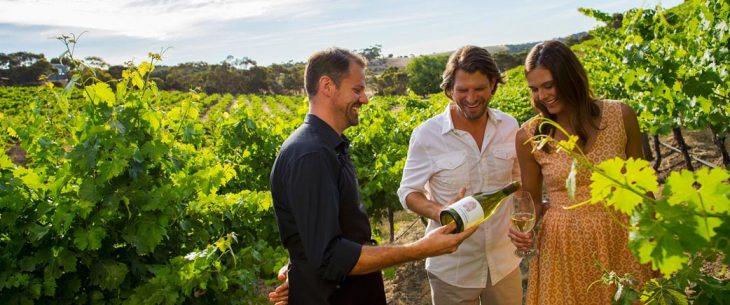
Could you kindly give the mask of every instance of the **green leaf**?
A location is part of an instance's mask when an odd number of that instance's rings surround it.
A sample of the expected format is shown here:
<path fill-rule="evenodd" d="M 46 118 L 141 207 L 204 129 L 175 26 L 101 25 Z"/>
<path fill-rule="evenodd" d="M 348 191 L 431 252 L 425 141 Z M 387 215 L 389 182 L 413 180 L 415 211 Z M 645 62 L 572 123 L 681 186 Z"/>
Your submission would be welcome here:
<path fill-rule="evenodd" d="M 8 155 L 3 153 L 4 154 L 0 154 L 0 169 L 12 168 L 15 166 L 11 160 L 10 159 Z"/>
<path fill-rule="evenodd" d="M 41 177 L 36 173 L 32 169 L 23 167 L 17 167 L 14 171 L 14 176 L 20 178 L 23 183 L 28 187 L 32 189 L 42 190 L 45 189 L 45 184 L 41 181 Z"/>
<path fill-rule="evenodd" d="M 31 241 L 36 242 L 42 239 L 48 232 L 51 227 L 50 225 L 42 226 L 35 224 L 34 224 L 29 228 L 30 238 L 31 236 Z"/>
<path fill-rule="evenodd" d="M 694 186 L 695 181 L 693 172 L 687 170 L 683 170 L 679 172 L 671 172 L 666 181 L 664 192 L 665 197 L 667 197 L 667 202 L 671 205 L 676 205 L 681 203 L 690 201 L 692 202 L 699 201 L 698 193 Z"/>
<path fill-rule="evenodd" d="M 91 272 L 91 283 L 97 285 L 103 289 L 111 291 L 112 290 L 117 290 L 124 280 L 127 274 L 129 269 L 124 263 L 108 260 L 104 260 L 93 265 Z"/>
<path fill-rule="evenodd" d="M 115 99 L 115 95 L 108 84 L 103 82 L 99 82 L 87 87 L 84 92 L 86 96 L 93 104 L 97 105 L 103 102 L 107 104 L 110 108 L 114 105 Z"/>
<path fill-rule="evenodd" d="M 724 213 L 730 211 L 730 200 L 727 195 L 730 194 L 730 184 L 727 182 L 730 177 L 730 172 L 722 168 L 717 168 L 710 170 L 707 168 L 701 168 L 696 172 L 697 180 L 700 186 L 699 192 L 705 208 L 710 212 L 717 213 Z"/>
<path fill-rule="evenodd" d="M 696 233 L 705 239 L 705 240 L 710 241 L 716 234 L 715 229 L 719 227 L 722 223 L 722 219 L 715 217 L 708 217 L 694 216 L 697 223 L 696 229 Z"/>
<path fill-rule="evenodd" d="M 102 181 L 107 181 L 111 179 L 120 175 L 128 167 L 129 160 L 125 158 L 114 158 L 107 161 L 103 161 L 99 162 L 99 173 L 100 171 Z"/>
<path fill-rule="evenodd" d="M 77 259 L 76 254 L 69 250 L 64 248 L 55 255 L 56 262 L 57 262 L 64 272 L 73 272 L 77 271 L 76 266 Z"/>
<path fill-rule="evenodd" d="M 140 74 L 135 72 L 135 73 L 132 74 L 132 80 L 131 80 L 133 85 L 140 89 L 144 88 L 144 81 Z"/>
<path fill-rule="evenodd" d="M 137 68 L 138 71 L 141 76 L 145 76 L 148 73 L 153 71 L 154 70 L 154 66 L 149 62 L 145 62 L 147 61 L 140 63 L 138 67 Z"/>
<path fill-rule="evenodd" d="M 142 220 L 138 225 L 128 225 L 123 236 L 126 241 L 131 243 L 137 250 L 138 254 L 143 255 L 152 252 L 159 245 L 166 233 L 166 229 L 159 224 L 151 217 L 147 217 L 147 219 Z"/>
<path fill-rule="evenodd" d="M 607 206 L 614 206 L 615 209 L 629 216 L 638 205 L 642 203 L 644 199 L 641 194 L 656 191 L 658 187 L 654 170 L 647 161 L 640 159 L 635 159 L 623 160 L 617 157 L 603 162 L 596 166 L 599 171 L 594 171 L 591 177 L 591 186 L 592 202 L 597 203 L 604 200 Z"/>
<path fill-rule="evenodd" d="M 658 238 L 658 246 L 652 255 L 654 259 L 652 262 L 653 267 L 659 269 L 666 277 L 679 270 L 688 262 L 688 258 L 684 251 L 684 249 L 678 241 L 674 239 L 674 237 L 670 235 L 666 235 Z"/>
<path fill-rule="evenodd" d="M 88 178 L 83 180 L 78 190 L 78 195 L 80 199 L 92 202 L 100 201 L 101 197 L 97 190 L 97 186 L 92 178 Z"/>
<path fill-rule="evenodd" d="M 603 174 L 594 171 L 591 177 L 591 190 L 592 198 L 596 200 L 596 203 L 605 198 L 609 198 L 615 189 L 615 184 L 610 178 L 623 180 L 621 170 L 625 162 L 619 158 L 614 158 L 605 161 L 596 166 L 598 169 L 603 171 Z"/>
<path fill-rule="evenodd" d="M 96 250 L 101 248 L 101 242 L 106 235 L 106 231 L 100 227 L 94 227 L 87 230 L 82 229 L 78 229 L 74 230 L 74 244 L 78 249 L 83 250 Z"/>
<path fill-rule="evenodd" d="M 656 192 L 658 189 L 658 184 L 655 171 L 647 160 L 630 158 L 626 162 L 625 167 L 626 171 L 625 176 L 632 187 L 638 188 L 639 191 L 648 192 Z"/>

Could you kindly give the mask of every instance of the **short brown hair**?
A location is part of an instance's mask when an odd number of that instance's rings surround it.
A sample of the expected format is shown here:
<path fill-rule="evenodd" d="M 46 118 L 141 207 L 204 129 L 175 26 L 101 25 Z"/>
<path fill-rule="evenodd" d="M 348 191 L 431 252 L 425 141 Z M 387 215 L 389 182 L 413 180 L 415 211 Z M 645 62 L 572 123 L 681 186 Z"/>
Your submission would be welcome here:
<path fill-rule="evenodd" d="M 478 71 L 485 75 L 489 80 L 496 80 L 492 93 L 496 91 L 499 83 L 504 83 L 501 73 L 496 63 L 491 55 L 485 48 L 469 45 L 467 45 L 455 51 L 449 58 L 444 72 L 443 73 L 441 87 L 449 98 L 452 98 L 452 91 L 454 86 L 455 74 L 459 69 L 468 73 L 473 73 Z"/>
<path fill-rule="evenodd" d="M 323 76 L 327 76 L 331 78 L 338 87 L 349 72 L 350 63 L 353 62 L 365 68 L 367 64 L 367 60 L 361 55 L 342 48 L 332 47 L 315 53 L 310 56 L 305 69 L 304 82 L 306 93 L 311 97 L 317 94 L 319 79 Z"/>

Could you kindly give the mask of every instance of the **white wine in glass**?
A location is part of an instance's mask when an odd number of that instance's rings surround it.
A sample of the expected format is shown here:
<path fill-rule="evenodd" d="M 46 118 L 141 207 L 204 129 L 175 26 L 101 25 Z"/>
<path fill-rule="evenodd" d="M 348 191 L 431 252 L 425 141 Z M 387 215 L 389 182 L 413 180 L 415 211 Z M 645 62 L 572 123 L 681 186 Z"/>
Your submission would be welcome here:
<path fill-rule="evenodd" d="M 516 229 L 524 233 L 530 232 L 533 228 L 536 220 L 535 206 L 529 192 L 523 191 L 517 191 L 510 196 L 512 196 L 513 212 L 512 210 L 511 220 Z M 518 250 L 514 251 L 516 255 L 522 257 L 528 257 L 535 253 L 533 248 L 524 251 Z"/>
<path fill-rule="evenodd" d="M 513 223 L 518 230 L 524 233 L 531 231 L 534 226 L 535 222 L 535 215 L 530 213 L 521 212 L 519 213 L 514 213 L 511 218 Z"/>

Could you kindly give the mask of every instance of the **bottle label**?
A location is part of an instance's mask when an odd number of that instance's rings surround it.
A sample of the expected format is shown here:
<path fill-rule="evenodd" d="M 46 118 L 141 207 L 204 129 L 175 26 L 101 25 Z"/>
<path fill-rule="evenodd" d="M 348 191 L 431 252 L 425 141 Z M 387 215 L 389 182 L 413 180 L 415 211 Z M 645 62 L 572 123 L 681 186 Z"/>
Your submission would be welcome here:
<path fill-rule="evenodd" d="M 464 229 L 471 227 L 479 223 L 484 217 L 484 213 L 483 209 L 477 200 L 471 196 L 467 196 L 456 202 L 450 206 L 460 217 L 462 220 L 464 225 Z"/>

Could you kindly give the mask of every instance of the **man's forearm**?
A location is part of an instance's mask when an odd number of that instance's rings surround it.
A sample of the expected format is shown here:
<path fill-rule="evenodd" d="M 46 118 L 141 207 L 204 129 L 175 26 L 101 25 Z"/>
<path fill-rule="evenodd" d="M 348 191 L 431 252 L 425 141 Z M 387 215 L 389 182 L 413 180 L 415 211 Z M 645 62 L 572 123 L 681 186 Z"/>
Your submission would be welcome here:
<path fill-rule="evenodd" d="M 363 246 L 360 256 L 356 264 L 350 272 L 351 275 L 358 275 L 371 273 L 388 267 L 406 262 L 426 258 L 420 254 L 415 243 L 405 245 L 383 246 Z"/>
<path fill-rule="evenodd" d="M 406 204 L 410 210 L 420 215 L 434 220 L 439 222 L 439 212 L 443 209 L 443 205 L 437 203 L 428 199 L 423 193 L 418 192 L 414 192 L 409 194 L 406 198 Z"/>

